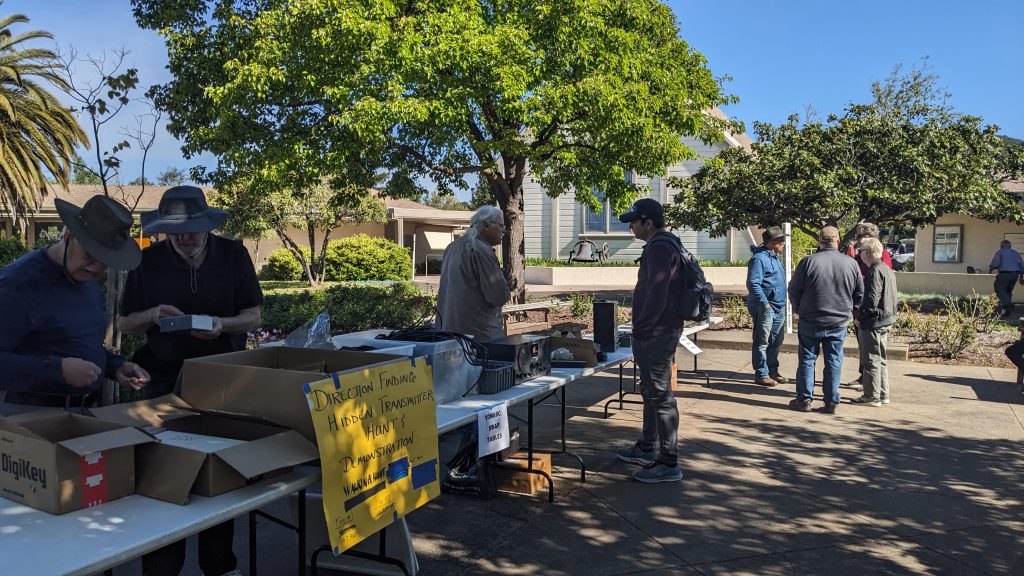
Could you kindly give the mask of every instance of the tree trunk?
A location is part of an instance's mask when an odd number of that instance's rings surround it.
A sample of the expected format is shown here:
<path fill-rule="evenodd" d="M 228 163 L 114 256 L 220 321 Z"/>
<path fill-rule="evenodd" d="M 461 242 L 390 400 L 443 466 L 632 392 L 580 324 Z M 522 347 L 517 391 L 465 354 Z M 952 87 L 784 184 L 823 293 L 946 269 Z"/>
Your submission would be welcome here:
<path fill-rule="evenodd" d="M 506 233 L 502 245 L 502 256 L 505 277 L 511 293 L 511 303 L 523 303 L 525 299 L 525 244 L 524 199 L 523 188 L 521 184 L 509 189 L 507 196 L 503 197 L 496 194 L 499 199 L 499 207 L 503 210 L 506 227 Z"/>

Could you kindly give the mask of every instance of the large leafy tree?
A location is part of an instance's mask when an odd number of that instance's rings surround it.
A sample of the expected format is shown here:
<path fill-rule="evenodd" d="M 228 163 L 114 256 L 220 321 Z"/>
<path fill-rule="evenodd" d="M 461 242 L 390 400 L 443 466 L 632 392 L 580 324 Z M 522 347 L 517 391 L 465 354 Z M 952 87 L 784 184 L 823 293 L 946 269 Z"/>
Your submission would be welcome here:
<path fill-rule="evenodd" d="M 872 85 L 873 100 L 866 104 L 851 104 L 843 115 L 831 115 L 823 122 L 792 117 L 782 125 L 754 124 L 757 141 L 751 151 L 738 148 L 724 150 L 692 178 L 670 182 L 679 188 L 675 204 L 669 210 L 669 222 L 722 235 L 732 228 L 755 224 L 762 227 L 787 221 L 812 234 L 825 225 L 837 225 L 851 236 L 855 224 L 867 221 L 883 226 L 918 227 L 934 222 L 939 216 L 956 211 L 991 220 L 1007 219 L 1024 223 L 1024 215 L 1019 198 L 1004 191 L 1001 183 L 1022 176 L 1024 149 L 998 137 L 996 126 L 982 126 L 982 118 L 956 113 L 948 104 L 948 94 L 938 87 L 938 79 L 923 66 L 905 73 L 898 66 L 886 80 Z"/>
<path fill-rule="evenodd" d="M 24 47 L 25 43 L 40 39 L 52 39 L 51 35 L 42 31 L 31 31 L 15 34 L 12 30 L 13 25 L 29 23 L 25 15 L 15 14 L 0 18 L 0 205 L 15 218 L 15 229 L 20 229 L 24 216 L 36 209 L 50 174 L 58 186 L 66 188 L 71 171 L 70 160 L 76 145 L 89 146 L 88 139 L 69 110 L 60 104 L 56 97 L 39 84 L 40 79 L 64 91 L 69 87 L 56 71 L 61 66 L 56 54 L 48 49 Z"/>
<path fill-rule="evenodd" d="M 523 184 L 528 172 L 554 196 L 574 190 L 579 201 L 598 206 L 597 190 L 620 210 L 641 192 L 623 178 L 626 170 L 654 174 L 696 153 L 680 141 L 685 134 L 713 142 L 727 125 L 704 111 L 729 101 L 701 55 L 681 40 L 672 10 L 655 0 L 318 0 L 291 2 L 284 0 L 132 0 L 138 22 L 165 35 L 174 80 L 162 88 L 161 105 L 170 113 L 170 131 L 183 139 L 186 155 L 209 150 L 218 156 L 218 166 L 204 175 L 215 183 L 253 177 L 281 189 L 296 189 L 325 177 L 368 186 L 377 166 L 388 169 L 391 176 L 383 191 L 392 196 L 421 197 L 426 179 L 442 192 L 469 188 L 468 175 L 479 177 L 504 212 L 509 230 L 501 250 L 512 294 L 522 298 L 524 285 Z"/>
<path fill-rule="evenodd" d="M 287 249 L 295 256 L 302 266 L 305 277 L 312 286 L 323 282 L 326 268 L 326 254 L 331 231 L 344 224 L 385 223 L 387 219 L 385 204 L 375 196 L 360 193 L 360 188 L 335 189 L 326 183 L 302 189 L 280 190 L 273 186 L 264 187 L 257 181 L 251 180 L 243 186 L 219 192 L 213 199 L 214 203 L 230 211 L 231 215 L 225 225 L 225 231 L 237 236 L 259 239 L 271 234 L 276 235 Z M 292 234 L 296 229 L 305 233 L 308 244 L 304 247 L 295 241 Z"/>

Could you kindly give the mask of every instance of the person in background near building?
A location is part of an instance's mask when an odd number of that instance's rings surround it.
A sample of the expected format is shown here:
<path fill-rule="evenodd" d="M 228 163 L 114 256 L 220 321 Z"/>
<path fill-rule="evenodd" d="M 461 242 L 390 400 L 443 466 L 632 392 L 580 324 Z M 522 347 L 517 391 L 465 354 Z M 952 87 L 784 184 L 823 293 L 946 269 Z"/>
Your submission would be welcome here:
<path fill-rule="evenodd" d="M 855 229 L 855 238 L 853 243 L 848 247 L 847 254 L 855 258 L 860 269 L 862 280 L 866 277 L 869 266 L 865 261 L 859 251 L 860 243 L 869 238 L 879 239 L 879 229 L 877 225 L 868 222 L 864 222 L 857 225 Z M 845 385 L 853 390 L 858 391 L 863 390 L 862 377 L 864 370 L 864 360 L 863 356 L 858 361 L 858 378 Z M 883 250 L 881 262 L 891 269 L 893 266 L 891 257 L 887 250 Z M 855 324 L 854 332 L 857 336 L 857 328 Z"/>
<path fill-rule="evenodd" d="M 103 344 L 107 325 L 103 293 L 97 281 L 110 267 L 127 271 L 137 266 L 142 254 L 130 235 L 132 216 L 124 206 L 106 196 L 98 195 L 89 199 L 82 208 L 61 199 L 55 199 L 55 207 L 66 228 L 56 244 L 30 253 L 0 269 L 0 361 L 4 369 L 0 380 L 0 393 L 4 396 L 2 414 L 9 415 L 34 407 L 83 408 L 100 399 L 101 386 L 109 378 L 138 390 L 149 382 L 149 374 L 141 367 L 106 349 Z"/>
<path fill-rule="evenodd" d="M 632 478 L 646 483 L 680 481 L 683 475 L 678 465 L 678 441 L 679 411 L 671 386 L 672 366 L 683 325 L 683 319 L 674 295 L 683 287 L 683 266 L 680 240 L 665 229 L 664 209 L 661 203 L 648 197 L 635 201 L 630 210 L 620 216 L 620 222 L 629 223 L 630 230 L 637 239 L 645 241 L 632 302 L 632 336 L 634 359 L 640 375 L 643 410 L 642 434 L 638 441 L 616 452 L 619 460 L 644 465 Z"/>
<path fill-rule="evenodd" d="M 263 295 L 248 251 L 242 243 L 213 234 L 227 219 L 229 213 L 208 206 L 203 191 L 195 186 L 177 186 L 164 192 L 157 211 L 143 213 L 140 217 L 144 234 L 166 234 L 169 239 L 158 242 L 143 252 L 141 265 L 128 275 L 122 297 L 119 327 L 127 333 L 146 336 L 146 344 L 136 352 L 134 359 L 153 373 L 153 388 L 150 397 L 173 391 L 185 359 L 244 350 L 248 332 L 260 324 Z M 236 574 L 237 560 L 233 552 L 234 520 L 211 527 L 199 533 L 199 565 L 205 575 Z M 186 550 L 184 539 L 143 556 L 143 573 L 147 576 L 178 574 L 182 568 Z M 175 332 L 161 332 L 160 319 L 181 315 L 212 315 L 212 329 Z"/>
<path fill-rule="evenodd" d="M 813 399 L 815 367 L 819 351 L 824 351 L 824 372 L 822 391 L 825 404 L 821 412 L 834 414 L 840 402 L 839 385 L 844 354 L 843 347 L 852 313 L 855 307 L 859 306 L 863 296 L 863 282 L 856 262 L 838 252 L 839 232 L 836 227 L 828 226 L 821 229 L 818 237 L 819 251 L 802 259 L 795 272 L 789 286 L 789 299 L 799 317 L 798 328 L 799 349 L 796 382 L 797 397 L 789 403 L 790 408 L 804 412 L 810 412 Z"/>
<path fill-rule="evenodd" d="M 474 336 L 477 341 L 488 341 L 503 337 L 505 333 L 501 309 L 510 299 L 510 292 L 493 247 L 501 243 L 505 228 L 503 212 L 495 206 L 482 206 L 472 217 L 469 230 L 460 238 L 452 243 L 444 252 L 437 300 L 437 328 L 445 331 Z"/>
<path fill-rule="evenodd" d="M 989 273 L 997 272 L 994 284 L 994 290 L 1000 302 L 1003 314 L 1008 315 L 1013 312 L 1012 293 L 1016 282 L 1024 282 L 1024 258 L 1020 253 L 1013 249 L 1010 240 L 1003 240 L 1000 244 L 1000 248 L 994 255 L 989 267 Z"/>
<path fill-rule="evenodd" d="M 747 307 L 754 321 L 752 348 L 752 363 L 756 384 L 769 387 L 788 382 L 779 372 L 779 352 L 784 339 L 783 329 L 785 322 L 784 312 L 787 295 L 785 272 L 778 256 L 785 248 L 785 234 L 779 226 L 770 226 L 762 233 L 763 245 L 754 250 L 753 257 L 749 260 L 746 284 L 748 290 Z"/>
<path fill-rule="evenodd" d="M 880 241 L 874 238 L 866 238 L 859 243 L 860 259 L 868 263 L 869 267 L 864 282 L 864 294 L 858 310 L 856 324 L 862 374 L 863 395 L 851 402 L 875 407 L 890 403 L 890 393 L 887 366 L 887 345 L 889 328 L 896 322 L 897 296 L 897 287 L 894 272 L 880 260 L 885 251 Z"/>

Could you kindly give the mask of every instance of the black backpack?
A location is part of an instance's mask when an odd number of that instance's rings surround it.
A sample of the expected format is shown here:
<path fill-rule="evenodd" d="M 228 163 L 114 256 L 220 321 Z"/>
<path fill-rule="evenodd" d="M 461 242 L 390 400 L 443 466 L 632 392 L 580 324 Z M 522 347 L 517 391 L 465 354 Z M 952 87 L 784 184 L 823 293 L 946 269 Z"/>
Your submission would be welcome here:
<path fill-rule="evenodd" d="M 684 321 L 706 321 L 710 318 L 714 293 L 713 285 L 707 281 L 704 273 L 697 259 L 686 249 L 675 235 L 666 233 L 657 235 L 666 242 L 673 242 L 680 252 L 683 273 L 682 286 L 674 291 L 677 301 L 677 307 Z"/>

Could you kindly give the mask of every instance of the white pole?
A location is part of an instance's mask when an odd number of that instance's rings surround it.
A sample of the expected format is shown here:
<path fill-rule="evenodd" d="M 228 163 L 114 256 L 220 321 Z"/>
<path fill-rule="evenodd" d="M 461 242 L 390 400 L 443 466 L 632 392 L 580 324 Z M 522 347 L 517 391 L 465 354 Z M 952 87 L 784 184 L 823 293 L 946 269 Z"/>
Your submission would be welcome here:
<path fill-rule="evenodd" d="M 788 289 L 792 274 L 792 244 L 791 246 L 792 232 L 791 223 L 784 223 L 785 245 L 785 260 L 786 264 L 785 277 L 785 281 Z M 786 334 L 792 334 L 792 308 L 788 296 L 785 303 L 786 311 Z"/>

